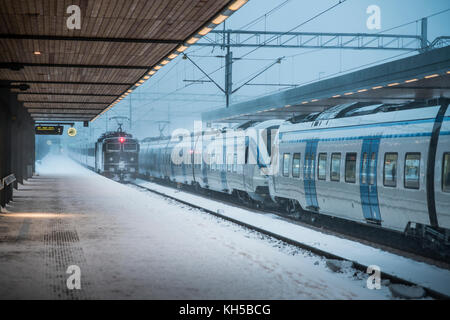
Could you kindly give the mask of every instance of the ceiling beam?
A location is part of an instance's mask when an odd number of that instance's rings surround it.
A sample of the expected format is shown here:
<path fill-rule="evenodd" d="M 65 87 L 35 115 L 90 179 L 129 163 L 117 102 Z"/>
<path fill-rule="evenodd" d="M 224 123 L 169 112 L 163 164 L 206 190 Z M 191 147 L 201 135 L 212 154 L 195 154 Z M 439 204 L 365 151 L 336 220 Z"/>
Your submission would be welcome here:
<path fill-rule="evenodd" d="M 106 102 L 75 102 L 69 101 L 71 102 L 59 101 L 22 101 L 22 100 L 19 102 L 26 103 L 34 103 L 53 104 L 94 104 L 107 105 L 110 103 Z"/>
<path fill-rule="evenodd" d="M 167 39 L 153 39 L 131 38 L 116 38 L 94 37 L 65 36 L 36 35 L 32 35 L 14 34 L 0 34 L 0 39 L 26 40 L 39 40 L 62 41 L 86 41 L 120 43 L 131 43 L 154 44 L 184 44 L 183 40 Z"/>
<path fill-rule="evenodd" d="M 54 95 L 63 96 L 67 95 L 68 96 L 89 96 L 108 97 L 116 97 L 120 94 L 104 94 L 84 93 L 72 93 L 60 92 L 56 93 L 50 92 L 32 92 L 20 91 L 22 92 L 17 92 L 18 94 L 37 95 Z"/>
<path fill-rule="evenodd" d="M 64 68 L 79 68 L 102 69 L 148 69 L 152 66 L 144 66 L 122 65 L 94 65 L 72 64 L 55 64 L 37 63 L 33 63 L 13 62 L 15 63 L 7 62 L 0 62 L 0 69 L 10 69 L 15 71 L 19 71 L 25 67 L 41 67 Z"/>
<path fill-rule="evenodd" d="M 132 82 L 95 82 L 73 81 L 43 81 L 23 80 L 1 80 L 4 81 L 14 83 L 19 83 L 40 84 L 59 84 L 80 85 L 116 85 L 127 86 L 134 85 L 134 83 Z"/>

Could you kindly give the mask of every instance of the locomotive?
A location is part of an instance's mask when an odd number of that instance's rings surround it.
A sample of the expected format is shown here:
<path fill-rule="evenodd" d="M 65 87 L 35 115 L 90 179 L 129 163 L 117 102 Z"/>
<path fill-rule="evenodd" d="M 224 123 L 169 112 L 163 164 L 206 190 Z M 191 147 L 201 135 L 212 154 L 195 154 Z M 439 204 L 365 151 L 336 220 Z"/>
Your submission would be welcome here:
<path fill-rule="evenodd" d="M 76 160 L 92 170 L 114 180 L 122 182 L 131 181 L 136 179 L 138 173 L 139 153 L 140 148 L 139 141 L 130 134 L 123 131 L 120 124 L 117 131 L 107 132 L 99 137 L 95 144 L 84 144 L 69 148 L 71 156 Z"/>

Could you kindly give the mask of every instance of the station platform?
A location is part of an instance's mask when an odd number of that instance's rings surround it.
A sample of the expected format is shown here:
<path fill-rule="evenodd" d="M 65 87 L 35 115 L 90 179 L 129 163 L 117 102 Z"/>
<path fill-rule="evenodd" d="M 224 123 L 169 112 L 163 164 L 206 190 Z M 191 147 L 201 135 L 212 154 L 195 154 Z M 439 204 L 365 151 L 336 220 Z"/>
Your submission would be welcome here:
<path fill-rule="evenodd" d="M 388 290 L 367 290 L 364 280 L 358 280 L 346 273 L 336 274 L 327 269 L 324 259 L 269 239 L 236 225 L 154 194 L 115 182 L 88 170 L 63 155 L 46 157 L 36 168 L 38 174 L 24 182 L 14 194 L 14 199 L 0 214 L 0 299 L 383 299 L 390 298 Z M 66 271 L 72 265 L 78 266 L 80 271 L 81 289 L 68 289 L 67 281 L 71 274 Z"/>

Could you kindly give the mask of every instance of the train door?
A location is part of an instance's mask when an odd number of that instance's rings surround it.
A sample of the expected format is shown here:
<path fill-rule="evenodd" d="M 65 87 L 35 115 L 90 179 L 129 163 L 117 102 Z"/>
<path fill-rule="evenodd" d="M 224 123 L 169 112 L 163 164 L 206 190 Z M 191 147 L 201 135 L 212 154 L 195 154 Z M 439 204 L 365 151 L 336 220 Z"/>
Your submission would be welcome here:
<path fill-rule="evenodd" d="M 364 139 L 363 142 L 361 154 L 360 169 L 360 189 L 361 201 L 364 218 L 368 220 L 379 222 L 381 221 L 377 189 L 377 163 L 380 138 L 375 139 Z"/>
<path fill-rule="evenodd" d="M 304 181 L 305 195 L 307 206 L 307 208 L 316 211 L 319 209 L 317 198 L 315 179 L 315 161 L 318 141 L 307 141 L 306 145 L 304 163 Z"/>

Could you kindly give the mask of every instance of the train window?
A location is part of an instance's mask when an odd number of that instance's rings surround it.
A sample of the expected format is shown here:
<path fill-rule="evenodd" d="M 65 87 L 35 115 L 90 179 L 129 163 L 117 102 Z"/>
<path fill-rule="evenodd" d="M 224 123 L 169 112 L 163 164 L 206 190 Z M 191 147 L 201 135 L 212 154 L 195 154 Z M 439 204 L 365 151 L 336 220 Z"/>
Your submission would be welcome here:
<path fill-rule="evenodd" d="M 137 144 L 133 144 L 127 143 L 128 144 L 124 144 L 124 151 L 137 151 Z"/>
<path fill-rule="evenodd" d="M 327 164 L 326 166 L 327 158 L 327 154 L 325 153 L 320 153 L 318 159 L 318 179 L 321 180 L 326 180 L 326 170 Z"/>
<path fill-rule="evenodd" d="M 368 159 L 367 154 L 365 151 L 362 156 L 362 160 L 361 177 L 361 182 L 362 184 L 366 184 L 367 182 L 367 169 Z"/>
<path fill-rule="evenodd" d="M 120 151 L 120 147 L 121 145 L 117 143 L 108 143 L 107 146 L 107 151 Z"/>
<path fill-rule="evenodd" d="M 289 175 L 289 167 L 290 157 L 290 153 L 285 153 L 283 156 L 283 176 L 288 177 Z"/>
<path fill-rule="evenodd" d="M 311 153 L 311 160 L 310 165 L 311 163 L 311 169 L 309 173 L 309 179 L 314 179 L 315 173 L 315 154 L 313 153 Z"/>
<path fill-rule="evenodd" d="M 340 181 L 340 176 L 341 158 L 341 154 L 339 153 L 333 153 L 331 156 L 331 160 L 330 177 L 331 181 Z"/>
<path fill-rule="evenodd" d="M 443 165 L 443 170 L 442 187 L 442 191 L 445 192 L 450 192 L 450 153 L 446 153 L 444 154 Z"/>
<path fill-rule="evenodd" d="M 356 181 L 356 160 L 357 154 L 355 153 L 347 153 L 346 155 L 345 174 L 345 181 L 349 183 L 355 183 Z"/>
<path fill-rule="evenodd" d="M 292 176 L 295 178 L 299 178 L 300 176 L 300 164 L 301 154 L 299 153 L 294 153 L 293 155 L 292 172 Z"/>
<path fill-rule="evenodd" d="M 370 164 L 370 168 L 369 166 L 370 171 L 369 175 L 370 177 L 370 182 L 369 180 L 370 185 L 374 185 L 375 184 L 376 176 L 376 154 L 374 151 L 371 155 Z"/>
<path fill-rule="evenodd" d="M 420 153 L 407 153 L 405 159 L 404 183 L 405 188 L 418 189 L 419 189 L 420 166 Z"/>
<path fill-rule="evenodd" d="M 385 156 L 384 163 L 384 167 L 383 182 L 384 186 L 395 187 L 396 187 L 397 183 L 397 166 L 398 154 L 396 153 L 386 153 Z"/>

